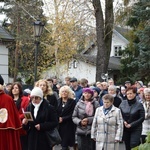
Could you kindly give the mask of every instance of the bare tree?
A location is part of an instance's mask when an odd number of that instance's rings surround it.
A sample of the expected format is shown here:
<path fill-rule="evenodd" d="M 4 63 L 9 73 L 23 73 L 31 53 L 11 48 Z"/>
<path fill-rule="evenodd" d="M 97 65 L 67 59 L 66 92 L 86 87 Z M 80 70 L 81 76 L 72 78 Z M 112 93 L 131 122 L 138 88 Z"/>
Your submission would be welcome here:
<path fill-rule="evenodd" d="M 113 0 L 105 0 L 105 12 L 103 13 L 101 4 L 100 0 L 93 0 L 93 4 L 95 13 L 96 23 L 96 27 L 97 45 L 98 49 L 97 53 L 96 70 L 96 81 L 100 81 L 101 79 L 101 75 L 102 73 L 106 73 L 108 69 L 109 60 L 110 56 L 111 48 L 112 37 L 113 27 L 114 20 L 113 9 Z"/>

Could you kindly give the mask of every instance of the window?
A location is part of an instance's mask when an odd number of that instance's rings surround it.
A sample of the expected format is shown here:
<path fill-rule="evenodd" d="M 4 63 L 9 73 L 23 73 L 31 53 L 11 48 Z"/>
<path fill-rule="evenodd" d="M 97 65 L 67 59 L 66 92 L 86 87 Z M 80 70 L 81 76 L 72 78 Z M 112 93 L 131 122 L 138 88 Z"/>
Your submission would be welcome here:
<path fill-rule="evenodd" d="M 74 60 L 73 63 L 73 68 L 77 68 L 77 60 Z"/>
<path fill-rule="evenodd" d="M 114 56 L 119 57 L 121 57 L 121 53 L 119 52 L 123 49 L 122 48 L 119 44 L 118 46 L 114 46 Z"/>

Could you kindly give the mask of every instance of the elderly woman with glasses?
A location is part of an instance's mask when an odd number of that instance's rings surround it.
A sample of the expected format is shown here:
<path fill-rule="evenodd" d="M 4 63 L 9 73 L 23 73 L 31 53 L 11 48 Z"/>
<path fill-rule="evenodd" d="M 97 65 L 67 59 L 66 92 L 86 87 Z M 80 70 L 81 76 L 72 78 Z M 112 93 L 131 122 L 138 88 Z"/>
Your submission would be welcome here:
<path fill-rule="evenodd" d="M 31 92 L 31 102 L 27 108 L 26 112 L 27 111 L 32 113 L 31 114 L 33 119 L 33 121 L 29 121 L 27 118 L 23 119 L 22 124 L 23 122 L 23 126 L 28 132 L 28 150 L 52 150 L 52 148 L 49 144 L 46 134 L 46 131 L 53 130 L 58 124 L 58 120 L 56 112 L 52 106 L 44 99 L 43 98 L 43 92 L 40 87 L 35 87 Z"/>

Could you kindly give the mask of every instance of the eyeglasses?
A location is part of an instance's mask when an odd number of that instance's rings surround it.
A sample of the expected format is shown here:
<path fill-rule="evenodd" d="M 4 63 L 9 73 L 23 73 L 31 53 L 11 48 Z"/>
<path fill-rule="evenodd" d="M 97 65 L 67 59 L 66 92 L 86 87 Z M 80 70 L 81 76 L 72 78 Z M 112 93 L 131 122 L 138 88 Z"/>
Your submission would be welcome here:
<path fill-rule="evenodd" d="M 32 98 L 31 96 L 31 100 L 40 100 L 41 98 L 37 96 L 33 96 Z"/>

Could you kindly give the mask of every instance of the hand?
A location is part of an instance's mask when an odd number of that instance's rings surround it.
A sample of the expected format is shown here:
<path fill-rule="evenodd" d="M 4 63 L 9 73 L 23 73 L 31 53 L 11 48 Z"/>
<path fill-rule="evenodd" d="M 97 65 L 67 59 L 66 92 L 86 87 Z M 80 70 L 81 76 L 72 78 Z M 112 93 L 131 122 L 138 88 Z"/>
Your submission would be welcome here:
<path fill-rule="evenodd" d="M 131 128 L 131 125 L 129 124 L 125 121 L 124 124 L 126 128 Z"/>
<path fill-rule="evenodd" d="M 95 141 L 96 141 L 96 138 L 91 139 Z"/>
<path fill-rule="evenodd" d="M 28 121 L 25 117 L 22 121 L 22 124 L 27 125 Z"/>
<path fill-rule="evenodd" d="M 62 117 L 59 117 L 59 123 L 62 123 L 63 121 Z"/>
<path fill-rule="evenodd" d="M 36 126 L 35 124 L 35 128 L 38 130 L 40 130 L 40 124 L 37 124 Z"/>
<path fill-rule="evenodd" d="M 115 140 L 115 143 L 120 142 L 119 140 Z"/>
<path fill-rule="evenodd" d="M 89 119 L 85 118 L 81 121 L 81 125 L 83 126 L 87 126 L 88 122 L 88 120 Z"/>

